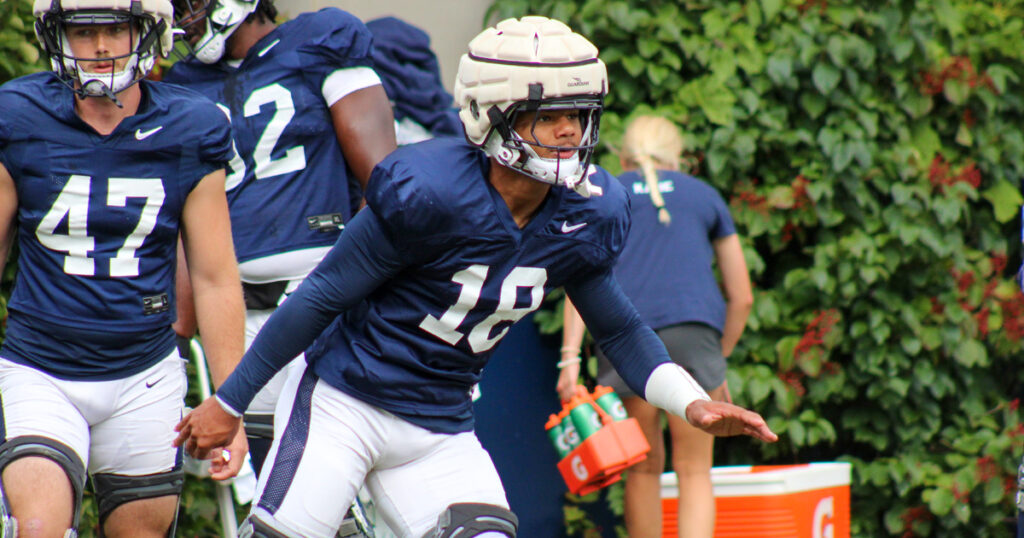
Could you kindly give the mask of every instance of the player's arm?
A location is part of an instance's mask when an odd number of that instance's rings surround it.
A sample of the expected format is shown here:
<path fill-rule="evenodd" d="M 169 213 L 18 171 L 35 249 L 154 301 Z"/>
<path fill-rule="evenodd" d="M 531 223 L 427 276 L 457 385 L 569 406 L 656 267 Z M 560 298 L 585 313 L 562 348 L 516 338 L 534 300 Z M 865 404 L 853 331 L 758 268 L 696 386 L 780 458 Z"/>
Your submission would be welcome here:
<path fill-rule="evenodd" d="M 393 114 L 389 99 L 377 75 L 369 67 L 356 67 L 338 71 L 325 82 L 324 96 L 329 104 L 335 134 L 349 167 L 365 191 L 373 167 L 397 147 Z"/>
<path fill-rule="evenodd" d="M 16 216 L 18 204 L 18 198 L 13 179 L 4 165 L 0 163 L 0 276 L 2 276 L 14 239 Z"/>
<path fill-rule="evenodd" d="M 575 393 L 575 388 L 579 376 L 581 365 L 580 354 L 585 331 L 585 324 L 570 299 L 566 298 L 564 302 L 562 346 L 560 351 L 559 376 L 556 386 L 556 391 L 562 401 L 569 401 Z"/>
<path fill-rule="evenodd" d="M 240 279 L 233 247 L 227 203 L 224 188 L 226 172 L 222 169 L 207 175 L 195 186 L 186 199 L 182 214 L 182 225 L 179 248 L 184 250 L 185 263 L 176 274 L 177 293 L 185 294 L 179 300 L 179 307 L 186 301 L 186 310 L 179 312 L 179 324 L 183 321 L 192 326 L 183 329 L 194 332 L 196 325 L 202 337 L 204 350 L 214 385 L 219 387 L 238 363 L 244 349 L 244 308 Z M 218 480 L 233 477 L 240 471 L 247 447 L 244 431 L 236 423 L 224 425 L 219 433 L 228 439 L 221 445 L 230 447 L 231 461 L 219 460 L 213 464 L 211 476 Z"/>
<path fill-rule="evenodd" d="M 254 396 L 272 376 L 312 343 L 338 314 L 358 304 L 381 285 L 399 273 L 407 264 L 386 233 L 378 217 L 368 207 L 351 220 L 338 241 L 320 264 L 271 316 L 255 339 L 239 365 L 213 397 L 202 403 L 176 426 L 179 435 L 175 441 L 175 446 L 183 446 L 195 457 L 202 458 L 213 448 L 224 446 L 230 438 L 226 433 L 231 424 L 236 424 Z"/>
<path fill-rule="evenodd" d="M 171 325 L 178 336 L 189 340 L 196 334 L 197 326 L 193 294 L 183 242 L 179 236 L 177 248 L 177 261 L 175 275 L 175 288 L 177 320 Z"/>
<path fill-rule="evenodd" d="M 225 170 L 218 170 L 207 175 L 199 182 L 186 199 L 182 217 L 182 237 L 187 263 L 188 276 L 192 286 L 196 320 L 215 387 L 221 385 L 238 363 L 244 350 L 244 307 L 239 274 L 233 248 L 227 202 L 224 189 Z"/>
<path fill-rule="evenodd" d="M 744 329 L 753 304 L 753 298 L 751 284 L 741 244 L 737 234 L 731 234 L 716 240 L 712 243 L 722 278 L 722 282 L 726 301 L 726 316 L 721 339 L 722 355 L 727 357 L 731 354 Z"/>
<path fill-rule="evenodd" d="M 651 329 L 642 322 L 635 309 L 616 283 L 609 269 L 567 285 L 566 290 L 593 336 L 623 379 L 638 394 L 642 394 L 649 403 L 684 418 L 691 424 L 711 434 L 720 436 L 744 434 L 766 441 L 774 441 L 778 438 L 767 426 L 760 415 L 728 403 L 712 401 L 696 382 L 684 369 L 672 363 L 662 343 Z"/>

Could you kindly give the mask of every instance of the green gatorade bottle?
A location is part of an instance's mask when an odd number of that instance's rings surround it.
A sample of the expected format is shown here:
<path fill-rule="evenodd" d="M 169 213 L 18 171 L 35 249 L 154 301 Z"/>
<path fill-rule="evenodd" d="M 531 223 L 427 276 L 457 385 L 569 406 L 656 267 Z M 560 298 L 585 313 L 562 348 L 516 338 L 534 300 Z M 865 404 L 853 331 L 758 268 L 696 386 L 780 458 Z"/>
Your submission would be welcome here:
<path fill-rule="evenodd" d="M 560 459 L 564 458 L 571 450 L 566 441 L 560 418 L 556 414 L 551 414 L 545 426 L 549 437 Z"/>
<path fill-rule="evenodd" d="M 625 409 L 622 401 L 614 390 L 610 387 L 598 385 L 594 391 L 594 398 L 598 405 L 616 421 L 621 421 L 627 419 L 628 415 Z"/>

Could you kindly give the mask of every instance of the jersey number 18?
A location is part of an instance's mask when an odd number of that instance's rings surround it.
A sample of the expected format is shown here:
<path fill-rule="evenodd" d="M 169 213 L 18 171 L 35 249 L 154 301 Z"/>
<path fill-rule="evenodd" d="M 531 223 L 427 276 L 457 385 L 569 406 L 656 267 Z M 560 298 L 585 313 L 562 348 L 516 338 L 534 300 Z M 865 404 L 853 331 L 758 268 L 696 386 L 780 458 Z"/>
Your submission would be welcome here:
<path fill-rule="evenodd" d="M 543 298 L 547 275 L 546 268 L 530 267 L 515 267 L 502 281 L 498 307 L 488 317 L 469 330 L 468 343 L 473 353 L 481 353 L 494 347 L 508 331 L 508 326 L 492 337 L 490 333 L 497 324 L 503 321 L 510 321 L 514 323 L 539 307 Z M 454 346 L 463 338 L 464 334 L 457 330 L 468 314 L 478 304 L 490 266 L 475 264 L 453 275 L 452 281 L 462 286 L 458 300 L 439 318 L 428 314 L 421 322 L 419 327 L 429 333 Z M 515 308 L 519 287 L 529 288 L 531 300 L 530 305 L 524 308 Z"/>

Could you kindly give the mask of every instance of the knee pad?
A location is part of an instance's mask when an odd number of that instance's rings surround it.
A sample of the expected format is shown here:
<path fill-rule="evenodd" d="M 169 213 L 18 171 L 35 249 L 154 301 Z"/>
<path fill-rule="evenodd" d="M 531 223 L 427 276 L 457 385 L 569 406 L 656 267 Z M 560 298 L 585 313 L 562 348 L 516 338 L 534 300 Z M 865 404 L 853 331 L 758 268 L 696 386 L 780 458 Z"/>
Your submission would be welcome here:
<path fill-rule="evenodd" d="M 486 532 L 501 533 L 510 538 L 515 538 L 518 525 L 518 520 L 514 513 L 507 509 L 497 505 L 478 503 L 455 503 L 450 505 L 439 518 L 438 524 L 433 533 L 428 533 L 425 538 L 466 538 L 478 536 Z"/>
<path fill-rule="evenodd" d="M 93 488 L 95 493 L 101 529 L 106 519 L 114 509 L 123 504 L 133 501 L 172 495 L 180 497 L 184 481 L 184 472 L 182 467 L 179 463 L 171 470 L 166 472 L 139 476 L 129 476 L 104 473 L 97 473 L 92 476 Z M 173 536 L 177 521 L 177 509 L 169 531 L 168 536 Z"/>
<path fill-rule="evenodd" d="M 289 538 L 288 536 L 274 529 L 260 519 L 254 514 L 250 514 L 243 522 L 238 529 L 238 538 Z"/>
<path fill-rule="evenodd" d="M 65 538 L 74 538 L 80 521 L 86 474 L 84 464 L 71 448 L 58 441 L 40 436 L 23 436 L 10 439 L 0 445 L 0 474 L 11 462 L 24 457 L 40 457 L 48 459 L 58 464 L 66 474 L 71 484 L 73 495 L 73 506 L 72 527 L 65 534 Z M 9 503 L 0 488 L 0 510 L 2 517 L 3 536 L 17 536 L 17 522 L 10 513 Z"/>

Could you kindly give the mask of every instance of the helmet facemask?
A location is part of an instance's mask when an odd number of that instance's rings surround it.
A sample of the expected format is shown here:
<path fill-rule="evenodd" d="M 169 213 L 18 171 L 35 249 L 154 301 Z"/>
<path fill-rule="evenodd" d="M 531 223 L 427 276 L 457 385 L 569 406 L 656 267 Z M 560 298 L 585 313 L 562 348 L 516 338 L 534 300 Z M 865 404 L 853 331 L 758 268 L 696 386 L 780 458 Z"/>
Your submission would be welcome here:
<path fill-rule="evenodd" d="M 542 182 L 576 189 L 589 174 L 590 166 L 598 141 L 599 121 L 602 110 L 602 98 L 598 95 L 582 95 L 557 98 L 521 101 L 512 105 L 503 114 L 496 106 L 488 110 L 494 130 L 484 146 L 485 151 L 503 165 Z M 580 143 L 575 146 L 557 146 L 540 143 L 535 131 L 538 118 L 542 112 L 572 110 L 577 112 L 582 133 Z M 526 136 L 513 128 L 519 115 L 533 113 L 533 121 Z M 539 155 L 536 148 L 542 148 L 555 154 L 569 150 L 574 152 L 571 157 L 544 158 Z M 542 90 L 538 87 L 533 93 L 539 94 Z"/>
<path fill-rule="evenodd" d="M 144 8 L 144 2 L 135 0 L 121 9 L 116 6 L 117 2 L 109 2 L 115 7 L 99 7 L 86 9 L 64 10 L 58 0 L 51 3 L 44 0 L 37 0 L 35 10 L 37 18 L 35 28 L 37 36 L 51 60 L 51 65 L 60 80 L 82 98 L 102 96 L 109 97 L 117 106 L 122 106 L 116 95 L 130 87 L 146 76 L 154 66 L 158 53 L 165 56 L 171 42 L 169 25 L 170 11 L 169 3 L 149 2 Z M 68 41 L 68 28 L 82 26 L 106 26 L 126 24 L 129 33 L 130 49 L 128 53 L 100 58 L 75 56 Z M 90 70 L 89 66 L 98 62 L 113 62 L 115 66 L 122 60 L 126 60 L 122 67 L 107 73 L 100 73 Z M 166 13 L 157 9 L 166 5 Z"/>
<path fill-rule="evenodd" d="M 216 63 L 224 56 L 227 46 L 227 40 L 256 8 L 258 0 L 174 0 L 176 32 L 183 33 L 182 46 L 186 51 L 185 58 L 195 58 L 206 64 Z"/>

